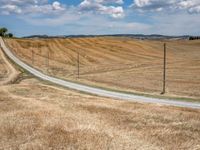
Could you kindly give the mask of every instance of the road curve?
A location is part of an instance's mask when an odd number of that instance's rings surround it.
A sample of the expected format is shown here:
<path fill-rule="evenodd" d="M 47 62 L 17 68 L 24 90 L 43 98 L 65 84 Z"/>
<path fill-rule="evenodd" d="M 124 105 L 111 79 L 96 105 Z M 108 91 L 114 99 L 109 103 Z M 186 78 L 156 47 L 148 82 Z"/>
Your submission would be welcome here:
<path fill-rule="evenodd" d="M 118 99 L 123 100 L 131 101 L 136 102 L 147 103 L 151 103 L 165 105 L 190 108 L 200 109 L 200 103 L 187 102 L 174 100 L 161 99 L 157 98 L 153 98 L 135 95 L 133 94 L 129 94 L 118 92 L 110 91 L 84 85 L 67 81 L 53 77 L 46 75 L 30 66 L 25 63 L 15 56 L 5 44 L 2 38 L 0 36 L 0 44 L 3 50 L 8 57 L 21 67 L 35 76 L 43 80 L 48 81 L 55 84 L 60 85 L 64 87 L 80 91 L 88 93 L 93 94 L 100 96 Z"/>

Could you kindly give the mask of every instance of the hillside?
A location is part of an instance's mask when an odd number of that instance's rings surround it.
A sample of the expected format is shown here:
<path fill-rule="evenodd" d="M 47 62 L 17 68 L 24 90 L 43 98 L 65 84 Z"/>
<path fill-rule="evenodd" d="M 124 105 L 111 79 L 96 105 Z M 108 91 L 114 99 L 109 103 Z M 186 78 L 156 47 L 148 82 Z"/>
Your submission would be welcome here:
<path fill-rule="evenodd" d="M 0 85 L 4 85 L 12 82 L 17 79 L 19 75 L 19 71 L 16 70 L 10 63 L 6 58 L 2 50 L 1 49 L 0 47 Z"/>
<path fill-rule="evenodd" d="M 155 34 L 148 35 L 140 34 L 115 34 L 111 35 L 113 34 L 110 34 L 106 35 L 64 35 L 56 36 L 40 35 L 36 35 L 26 36 L 22 38 L 88 38 L 95 37 L 93 38 L 98 37 L 121 37 L 137 39 L 147 39 L 151 40 L 155 39 L 159 40 L 166 39 L 189 39 L 193 37 L 193 36 L 186 35 L 180 36 L 171 36 Z"/>
<path fill-rule="evenodd" d="M 145 150 L 174 149 L 199 149 L 200 138 L 200 121 L 199 110 L 163 106 L 137 103 L 114 100 L 95 96 L 91 96 L 47 85 L 35 79 L 27 79 L 17 84 L 0 86 L 0 149 L 20 149 L 24 150 L 31 149 L 93 149 L 97 150 L 106 149 L 116 150 L 133 149 Z"/>
<path fill-rule="evenodd" d="M 155 94 L 159 95 L 162 89 L 163 50 L 163 42 L 167 43 L 167 96 L 190 97 L 198 99 L 200 96 L 200 49 L 199 51 L 200 41 L 196 41 L 178 40 L 174 41 L 170 40 L 162 41 L 137 40 L 129 38 L 109 37 L 96 37 L 94 38 L 74 38 L 34 39 L 7 39 L 6 42 L 16 55 L 26 62 L 32 65 L 33 61 L 35 67 L 51 75 L 66 79 L 102 87 L 131 92 L 141 92 Z M 80 53 L 80 79 L 77 79 L 77 53 Z M 34 55 L 34 61 L 32 58 Z"/>
<path fill-rule="evenodd" d="M 12 69 L 16 72 L 21 72 L 8 61 L 0 50 L 0 57 L 3 67 L 1 65 L 1 72 L 4 77 L 0 79 L 0 83 L 4 82 L 4 85 L 0 85 L 0 149 L 20 149 L 24 150 L 29 149 L 94 149 L 98 150 L 103 149 L 139 149 L 143 150 L 148 149 L 198 149 L 200 148 L 200 121 L 199 110 L 195 109 L 180 108 L 158 105 L 123 101 L 84 94 L 54 86 L 42 81 L 35 79 L 30 75 L 22 72 L 17 82 L 5 82 L 9 76 L 9 80 L 16 78 L 12 74 Z M 93 63 L 99 64 L 94 61 Z M 41 67 L 40 69 L 46 69 Z"/>

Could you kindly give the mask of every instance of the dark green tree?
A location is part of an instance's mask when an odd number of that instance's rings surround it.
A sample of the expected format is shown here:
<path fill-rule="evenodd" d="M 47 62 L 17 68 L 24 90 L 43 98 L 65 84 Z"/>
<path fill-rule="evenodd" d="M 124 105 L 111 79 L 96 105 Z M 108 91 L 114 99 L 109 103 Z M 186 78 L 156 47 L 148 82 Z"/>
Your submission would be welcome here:
<path fill-rule="evenodd" d="M 7 37 L 12 38 L 13 36 L 13 34 L 12 33 L 8 33 L 7 36 Z"/>
<path fill-rule="evenodd" d="M 0 36 L 3 36 L 4 37 L 8 31 L 8 29 L 6 28 L 0 28 Z"/>
<path fill-rule="evenodd" d="M 0 28 L 0 36 L 5 37 L 12 38 L 13 36 L 13 34 L 12 33 L 8 33 L 8 29 L 4 27 L 2 28 Z"/>

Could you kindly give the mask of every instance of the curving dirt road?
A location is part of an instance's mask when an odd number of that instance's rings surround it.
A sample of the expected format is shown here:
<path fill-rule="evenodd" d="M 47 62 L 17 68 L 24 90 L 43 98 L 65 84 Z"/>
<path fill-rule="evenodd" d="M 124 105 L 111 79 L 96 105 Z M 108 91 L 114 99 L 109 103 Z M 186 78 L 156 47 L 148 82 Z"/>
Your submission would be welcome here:
<path fill-rule="evenodd" d="M 157 104 L 174 106 L 183 107 L 200 109 L 200 103 L 187 102 L 172 100 L 165 100 L 157 98 L 153 98 L 141 96 L 138 96 L 133 94 L 129 94 L 117 92 L 110 91 L 97 88 L 84 85 L 67 81 L 62 80 L 54 77 L 49 76 L 35 69 L 21 61 L 20 59 L 15 56 L 5 44 L 2 38 L 0 38 L 0 44 L 3 50 L 10 59 L 12 60 L 21 67 L 40 79 L 48 81 L 55 84 L 60 85 L 64 87 L 80 91 L 84 92 L 101 96 L 113 98 L 118 99 L 131 101 L 138 102 L 153 103 Z"/>

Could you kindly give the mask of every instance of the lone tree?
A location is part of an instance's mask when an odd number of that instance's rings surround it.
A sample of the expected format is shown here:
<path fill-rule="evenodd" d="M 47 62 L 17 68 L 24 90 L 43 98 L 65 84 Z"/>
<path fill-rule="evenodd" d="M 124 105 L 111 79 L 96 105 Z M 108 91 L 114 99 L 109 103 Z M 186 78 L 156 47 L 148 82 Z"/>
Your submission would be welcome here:
<path fill-rule="evenodd" d="M 13 37 L 13 34 L 11 33 L 7 33 L 8 31 L 8 29 L 4 27 L 2 28 L 0 28 L 0 36 L 5 37 L 9 37 L 9 38 Z"/>

